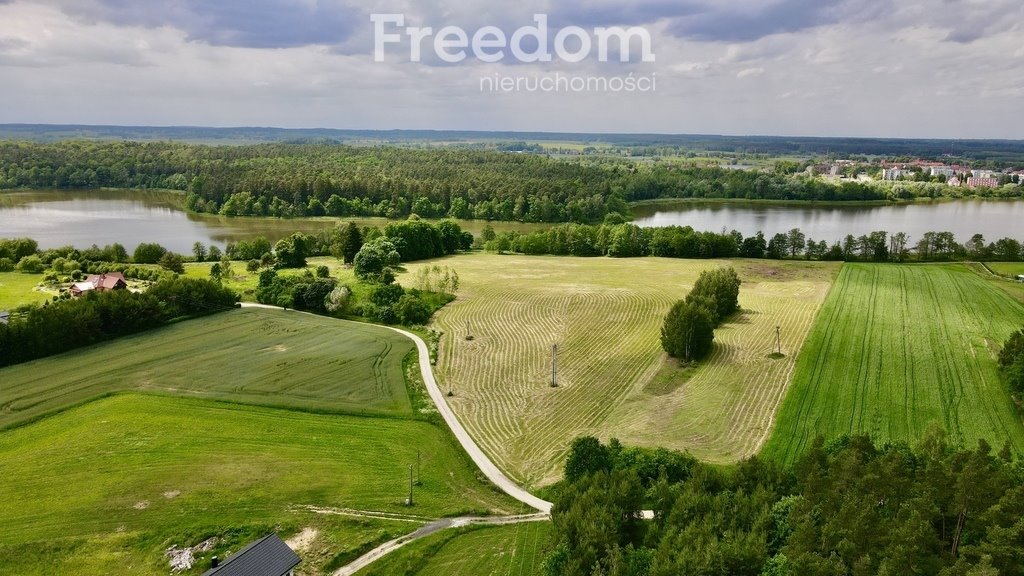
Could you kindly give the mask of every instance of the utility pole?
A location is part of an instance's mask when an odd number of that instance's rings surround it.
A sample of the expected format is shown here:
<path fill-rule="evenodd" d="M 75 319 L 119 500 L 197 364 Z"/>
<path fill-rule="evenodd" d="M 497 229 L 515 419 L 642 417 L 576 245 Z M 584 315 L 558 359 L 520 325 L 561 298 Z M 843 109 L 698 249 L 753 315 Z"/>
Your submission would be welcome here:
<path fill-rule="evenodd" d="M 413 506 L 413 467 L 410 463 L 409 468 L 409 495 L 405 505 L 409 506 Z"/>
<path fill-rule="evenodd" d="M 468 320 L 466 323 L 466 331 L 465 340 L 470 341 L 474 339 L 473 335 L 472 335 L 470 323 Z"/>
<path fill-rule="evenodd" d="M 776 352 L 781 355 L 782 354 L 781 347 L 781 327 L 777 325 L 776 330 Z"/>
<path fill-rule="evenodd" d="M 557 372 L 557 352 L 558 348 L 557 344 L 553 344 L 552 351 L 552 374 L 551 387 L 553 388 L 558 387 Z"/>

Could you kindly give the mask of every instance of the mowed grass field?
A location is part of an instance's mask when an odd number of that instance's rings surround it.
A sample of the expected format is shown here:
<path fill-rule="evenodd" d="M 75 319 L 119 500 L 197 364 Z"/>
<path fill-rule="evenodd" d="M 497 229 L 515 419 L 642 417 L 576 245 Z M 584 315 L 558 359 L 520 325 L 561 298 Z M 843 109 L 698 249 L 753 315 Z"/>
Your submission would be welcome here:
<path fill-rule="evenodd" d="M 25 274 L 18 272 L 0 272 L 0 311 L 4 311 L 28 304 L 40 304 L 51 299 L 56 294 L 35 289 L 43 279 L 43 274 Z"/>
<path fill-rule="evenodd" d="M 849 433 L 870 433 L 877 441 L 917 441 L 933 424 L 947 430 L 951 441 L 971 447 L 982 437 L 998 449 L 1008 439 L 1019 454 L 1024 452 L 1024 427 L 999 379 L 995 358 L 1005 339 L 1024 324 L 1024 306 L 963 265 L 884 265 L 845 264 L 800 356 L 793 381 L 764 454 L 781 461 L 791 462 L 819 435 L 831 437 Z"/>
<path fill-rule="evenodd" d="M 1010 262 L 1006 263 L 987 263 L 986 265 L 993 271 L 998 274 L 1014 277 L 1024 274 L 1024 262 Z"/>
<path fill-rule="evenodd" d="M 256 537 L 277 529 L 286 538 L 306 527 L 316 531 L 302 573 L 321 573 L 332 557 L 414 530 L 418 524 L 312 513 L 307 506 L 381 511 L 435 517 L 485 510 L 508 513 L 519 509 L 492 487 L 480 481 L 456 443 L 445 430 L 428 422 L 408 419 L 326 415 L 192 399 L 129 393 L 98 400 L 31 424 L 0 433 L 0 460 L 3 464 L 3 480 L 0 484 L 0 572 L 11 574 L 168 574 L 165 548 L 193 546 L 213 535 L 223 539 L 189 574 L 203 572 L 212 553 L 226 554 Z M 417 450 L 423 455 L 415 508 L 403 506 L 408 487 L 408 466 L 417 462 Z"/>
<path fill-rule="evenodd" d="M 443 387 L 451 387 L 455 395 L 449 401 L 468 430 L 499 466 L 521 482 L 535 486 L 558 480 L 569 443 L 577 436 L 619 437 L 624 443 L 684 449 L 709 460 L 728 462 L 758 452 L 795 367 L 795 352 L 800 348 L 838 268 L 835 264 L 730 260 L 720 261 L 546 257 L 468 254 L 439 261 L 460 273 L 461 285 L 458 299 L 437 313 L 434 325 L 444 331 L 437 370 Z M 739 296 L 743 312 L 718 330 L 714 354 L 692 373 L 681 371 L 660 349 L 660 331 L 663 319 L 673 302 L 686 295 L 701 271 L 721 266 L 734 266 L 744 282 Z M 551 345 L 558 343 L 559 388 L 551 388 Z M 781 325 L 785 359 L 770 360 L 777 325 Z M 433 262 L 408 265 L 409 273 Z M 466 340 L 467 328 L 474 338 Z"/>
<path fill-rule="evenodd" d="M 200 319 L 186 321 L 146 333 L 0 370 L 0 429 L 112 392 L 135 390 L 316 410 L 355 411 L 378 414 L 410 414 L 411 410 L 402 370 L 402 360 L 414 347 L 407 338 L 379 327 L 288 311 L 239 309 Z"/>
<path fill-rule="evenodd" d="M 358 576 L 538 576 L 543 575 L 543 564 L 552 527 L 549 522 L 530 522 L 513 525 L 463 529 L 446 531 L 430 536 L 406 546 L 357 573 Z"/>

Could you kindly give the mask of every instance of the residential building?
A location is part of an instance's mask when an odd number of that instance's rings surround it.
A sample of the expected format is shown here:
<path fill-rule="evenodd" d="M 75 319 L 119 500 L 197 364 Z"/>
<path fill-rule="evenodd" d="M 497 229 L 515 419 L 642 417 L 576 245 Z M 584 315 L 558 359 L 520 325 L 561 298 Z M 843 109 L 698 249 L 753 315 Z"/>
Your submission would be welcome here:
<path fill-rule="evenodd" d="M 294 576 L 294 569 L 302 560 L 275 534 L 270 534 L 248 545 L 221 563 L 214 557 L 211 568 L 201 576 Z"/>
<path fill-rule="evenodd" d="M 988 178 L 982 177 L 969 177 L 966 182 L 967 187 L 972 188 L 994 188 L 998 187 L 998 179 L 989 177 Z"/>
<path fill-rule="evenodd" d="M 955 173 L 954 168 L 947 166 L 936 166 L 930 168 L 930 175 L 934 177 L 935 176 L 943 176 L 947 178 L 947 180 L 953 177 Z"/>
<path fill-rule="evenodd" d="M 127 283 L 122 273 L 118 272 L 110 272 L 108 273 L 88 276 L 85 281 L 76 283 L 71 287 L 71 295 L 78 297 L 87 292 L 94 291 L 100 292 L 112 290 L 119 290 L 127 288 Z"/>

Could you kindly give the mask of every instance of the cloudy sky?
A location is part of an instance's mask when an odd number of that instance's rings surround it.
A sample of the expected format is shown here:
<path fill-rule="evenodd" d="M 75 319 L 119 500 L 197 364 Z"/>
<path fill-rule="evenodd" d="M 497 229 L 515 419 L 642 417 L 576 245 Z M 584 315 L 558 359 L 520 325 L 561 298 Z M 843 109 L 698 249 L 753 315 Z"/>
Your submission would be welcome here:
<path fill-rule="evenodd" d="M 44 123 L 312 127 L 371 129 L 440 129 L 968 138 L 1024 138 L 1024 2 L 1013 0 L 649 0 L 634 2 L 603 0 L 377 0 L 246 0 L 0 0 L 0 123 Z M 421 62 L 411 62 L 409 39 L 385 46 L 384 61 L 374 59 L 374 13 L 404 14 L 406 26 L 461 27 L 471 36 L 483 26 L 495 26 L 509 37 L 520 27 L 534 25 L 534 14 L 548 15 L 550 42 L 559 30 L 576 25 L 591 34 L 596 27 L 639 26 L 651 34 L 655 62 L 642 62 L 635 42 L 632 62 L 600 62 L 596 50 L 579 62 L 520 63 L 508 52 L 500 63 L 481 62 L 469 49 L 462 63 L 446 63 L 435 54 L 432 36 L 423 41 Z M 656 78 L 656 90 L 644 92 L 482 92 L 482 78 L 556 77 Z M 576 38 L 565 47 L 580 48 Z"/>

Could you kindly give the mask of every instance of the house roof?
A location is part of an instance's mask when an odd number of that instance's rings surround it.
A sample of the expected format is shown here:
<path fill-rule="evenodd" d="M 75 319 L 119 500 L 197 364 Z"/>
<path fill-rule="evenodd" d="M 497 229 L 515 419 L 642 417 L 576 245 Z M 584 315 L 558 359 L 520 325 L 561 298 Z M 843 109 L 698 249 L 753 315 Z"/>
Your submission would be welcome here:
<path fill-rule="evenodd" d="M 113 289 L 119 284 L 126 282 L 122 273 L 118 272 L 110 272 L 108 273 L 88 276 L 85 282 L 98 289 Z"/>
<path fill-rule="evenodd" d="M 248 545 L 228 558 L 218 566 L 205 572 L 202 576 L 283 576 L 301 562 L 300 558 L 275 534 L 270 534 Z"/>

